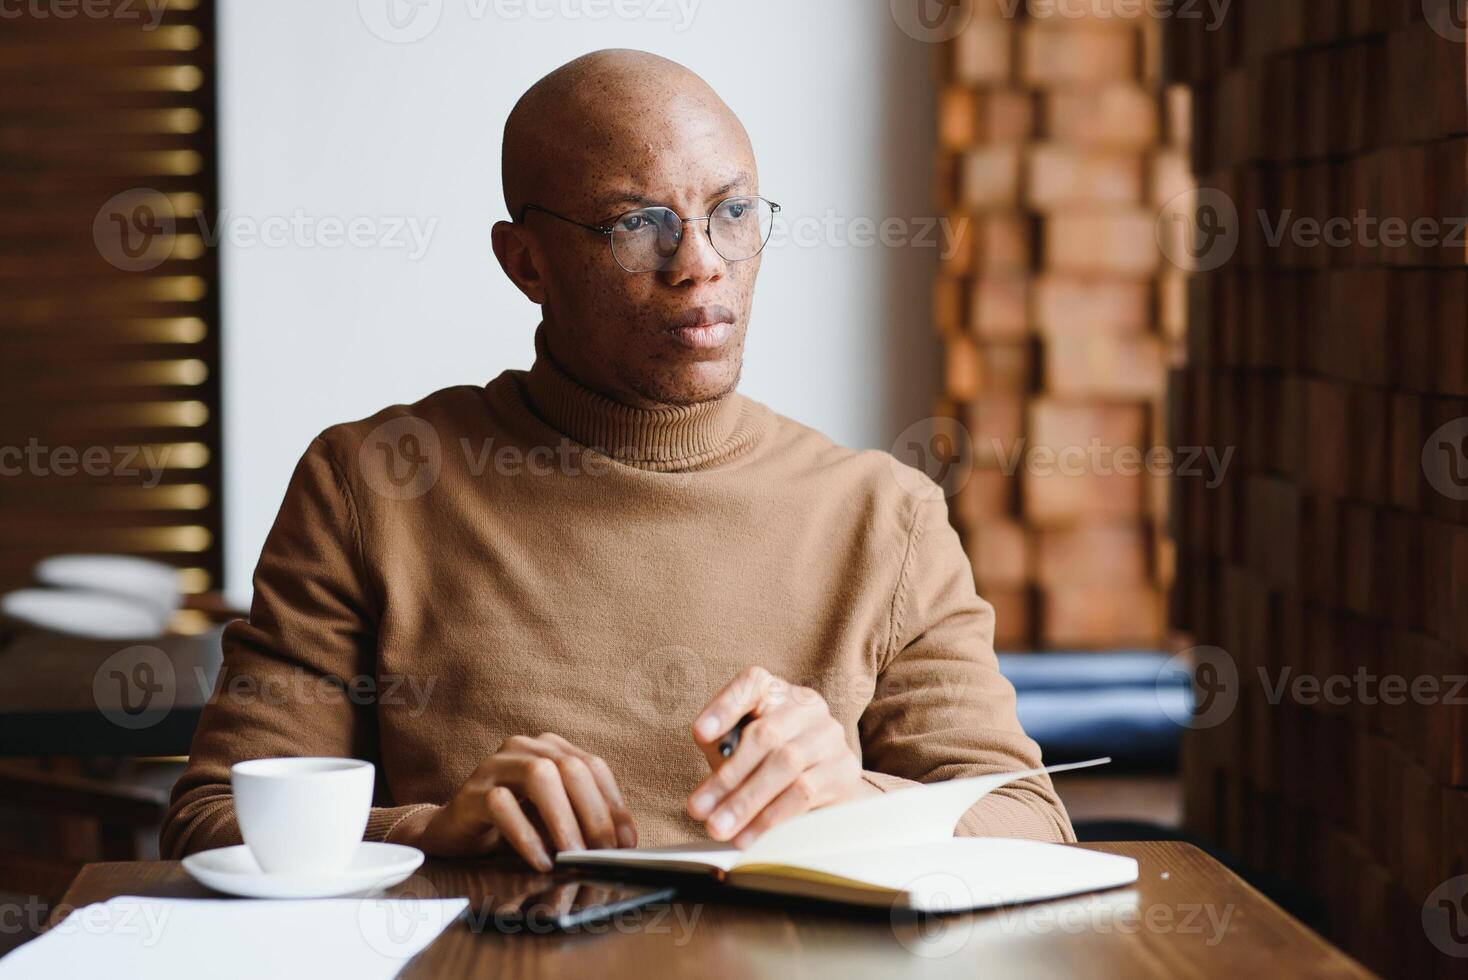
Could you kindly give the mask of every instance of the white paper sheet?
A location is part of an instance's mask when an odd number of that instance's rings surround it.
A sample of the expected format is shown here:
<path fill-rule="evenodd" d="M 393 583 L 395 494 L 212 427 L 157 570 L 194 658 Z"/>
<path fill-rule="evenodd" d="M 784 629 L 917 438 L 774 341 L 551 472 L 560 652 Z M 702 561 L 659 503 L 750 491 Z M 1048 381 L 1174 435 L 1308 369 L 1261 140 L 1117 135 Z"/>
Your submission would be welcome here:
<path fill-rule="evenodd" d="M 813 855 L 859 853 L 876 846 L 888 848 L 950 839 L 961 816 L 990 791 L 1022 778 L 1100 765 L 1111 761 L 1107 758 L 925 784 L 812 811 L 772 828 L 745 850 L 738 864 L 801 862 Z"/>
<path fill-rule="evenodd" d="M 439 900 L 366 898 L 307 900 L 160 899 L 122 896 L 76 909 L 52 929 L 0 959 L 0 978 L 144 977 L 165 980 L 173 978 L 297 978 L 350 977 L 368 980 L 393 978 L 412 957 L 425 948 L 468 906 L 465 898 Z"/>

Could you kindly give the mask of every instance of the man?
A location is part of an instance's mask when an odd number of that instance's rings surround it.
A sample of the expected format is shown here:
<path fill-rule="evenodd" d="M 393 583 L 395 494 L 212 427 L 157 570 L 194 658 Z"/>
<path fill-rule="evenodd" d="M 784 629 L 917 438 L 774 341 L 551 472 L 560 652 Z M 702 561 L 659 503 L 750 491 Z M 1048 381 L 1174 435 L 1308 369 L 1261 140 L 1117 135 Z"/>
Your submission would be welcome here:
<path fill-rule="evenodd" d="M 770 827 L 808 810 L 924 782 L 1039 765 L 992 652 L 993 609 L 975 594 L 971 571 L 934 485 L 879 452 L 852 452 L 736 393 L 753 289 L 774 208 L 760 197 L 754 152 L 739 120 L 698 76 L 649 53 L 614 50 L 591 53 L 556 70 L 525 93 L 505 124 L 503 180 L 511 221 L 493 227 L 493 248 L 505 272 L 542 313 L 534 365 L 478 387 L 455 387 L 321 434 L 301 459 L 257 568 L 251 617 L 226 631 L 224 670 L 172 802 L 161 850 L 171 856 L 240 842 L 229 793 L 229 765 L 244 758 L 285 755 L 353 756 L 377 761 L 379 785 L 366 835 L 453 857 L 509 849 L 544 870 L 558 849 L 671 843 L 703 835 L 744 846 Z M 1035 777 L 993 793 L 964 816 L 958 832 L 1071 840 L 1070 824 L 1047 779 Z M 747 724 L 727 760 L 717 743 L 743 719 Z"/>

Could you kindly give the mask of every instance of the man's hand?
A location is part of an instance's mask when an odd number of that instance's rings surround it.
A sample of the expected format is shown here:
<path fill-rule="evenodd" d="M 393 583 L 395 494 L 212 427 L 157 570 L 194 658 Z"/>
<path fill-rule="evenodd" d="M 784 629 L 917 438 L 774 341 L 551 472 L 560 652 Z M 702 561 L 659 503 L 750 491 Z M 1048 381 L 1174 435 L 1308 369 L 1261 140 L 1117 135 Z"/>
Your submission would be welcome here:
<path fill-rule="evenodd" d="M 694 740 L 715 770 L 690 794 L 688 815 L 705 822 L 708 833 L 715 840 L 730 840 L 743 849 L 769 828 L 809 810 L 880 792 L 861 778 L 861 763 L 846 743 L 842 726 L 834 719 L 819 692 L 787 683 L 758 666 L 741 671 L 703 710 L 694 722 Z M 728 759 L 721 758 L 717 742 L 747 713 L 755 717 L 743 730 L 737 748 Z"/>
<path fill-rule="evenodd" d="M 478 767 L 446 805 L 414 813 L 400 822 L 389 835 L 389 842 L 411 844 L 436 857 L 478 856 L 508 843 L 524 860 L 543 873 L 552 870 L 550 851 L 636 846 L 636 827 L 606 762 L 549 732 L 535 738 L 514 735 Z"/>

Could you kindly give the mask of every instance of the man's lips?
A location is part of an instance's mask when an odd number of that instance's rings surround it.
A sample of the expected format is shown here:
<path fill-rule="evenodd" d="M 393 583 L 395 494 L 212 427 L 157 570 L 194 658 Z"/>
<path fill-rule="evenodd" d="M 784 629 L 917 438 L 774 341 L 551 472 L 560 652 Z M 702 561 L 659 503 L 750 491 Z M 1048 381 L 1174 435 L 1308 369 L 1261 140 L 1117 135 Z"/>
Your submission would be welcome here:
<path fill-rule="evenodd" d="M 732 311 L 720 306 L 711 306 L 688 311 L 670 325 L 668 332 L 684 346 L 697 350 L 710 350 L 720 348 L 732 337 L 734 317 Z"/>
<path fill-rule="evenodd" d="M 732 324 L 724 321 L 704 324 L 674 328 L 671 332 L 679 341 L 690 348 L 703 350 L 721 348 L 728 340 L 732 333 Z"/>

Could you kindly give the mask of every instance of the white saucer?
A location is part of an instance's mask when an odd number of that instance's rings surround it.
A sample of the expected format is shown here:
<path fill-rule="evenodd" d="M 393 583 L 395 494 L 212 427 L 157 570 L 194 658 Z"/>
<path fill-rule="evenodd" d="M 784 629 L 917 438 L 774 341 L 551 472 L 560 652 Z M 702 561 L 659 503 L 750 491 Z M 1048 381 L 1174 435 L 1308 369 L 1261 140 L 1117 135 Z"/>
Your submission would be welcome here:
<path fill-rule="evenodd" d="M 287 899 L 320 898 L 362 894 L 399 883 L 413 873 L 424 861 L 424 853 L 411 846 L 363 841 L 346 868 L 333 873 L 266 873 L 261 870 L 247 846 L 239 845 L 208 850 L 184 857 L 183 868 L 196 880 L 217 891 L 242 897 Z"/>

